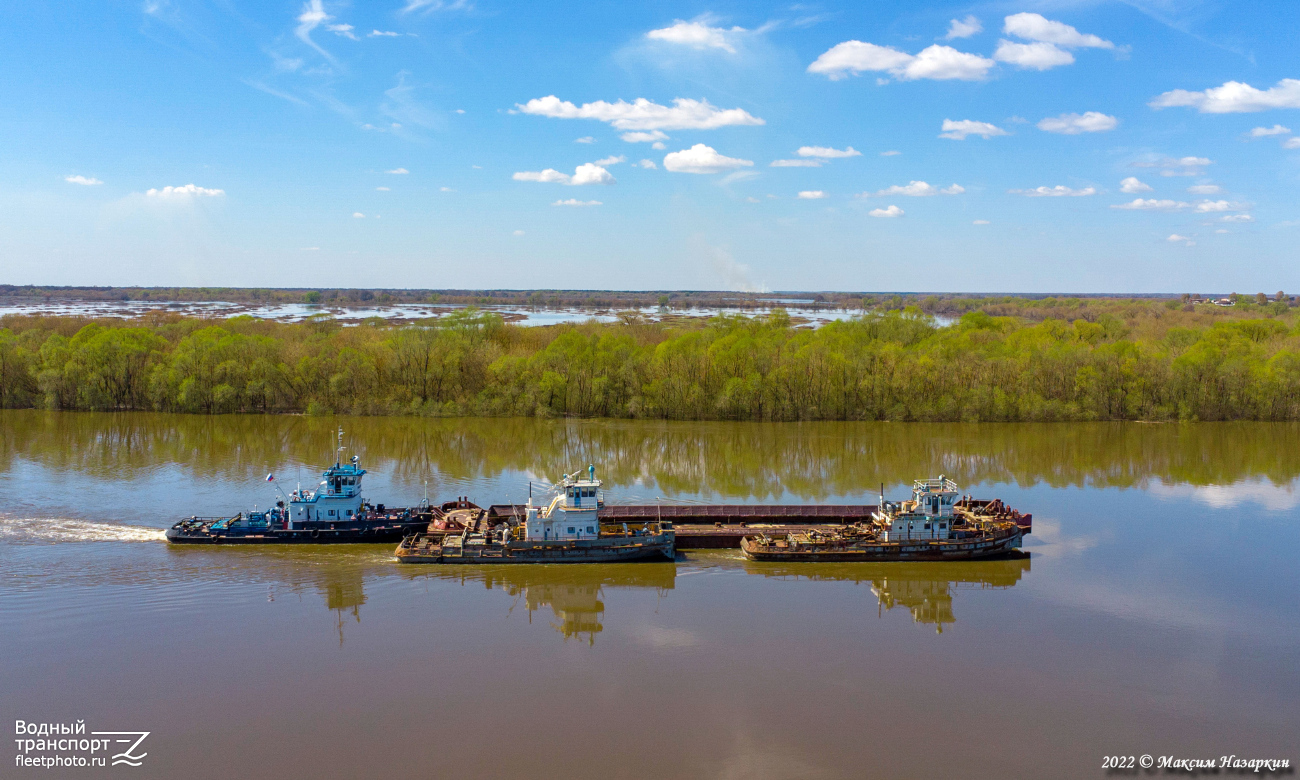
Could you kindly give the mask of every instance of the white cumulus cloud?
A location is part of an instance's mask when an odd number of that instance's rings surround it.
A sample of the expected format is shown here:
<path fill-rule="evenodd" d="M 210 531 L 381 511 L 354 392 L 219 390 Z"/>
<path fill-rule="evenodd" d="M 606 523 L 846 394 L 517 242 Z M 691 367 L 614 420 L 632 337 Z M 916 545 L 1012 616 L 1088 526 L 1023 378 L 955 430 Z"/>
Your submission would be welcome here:
<path fill-rule="evenodd" d="M 585 207 L 590 206 L 597 206 L 602 205 L 601 201 L 594 200 L 584 201 L 570 198 L 566 200 L 557 200 L 551 205 L 556 206 Z"/>
<path fill-rule="evenodd" d="M 803 146 L 798 149 L 796 153 L 802 157 L 812 157 L 829 159 L 846 158 L 850 157 L 861 156 L 861 152 L 857 151 L 850 146 L 842 150 L 836 149 L 831 147 L 809 146 Z"/>
<path fill-rule="evenodd" d="M 914 197 L 925 197 L 939 195 L 955 195 L 964 193 L 966 189 L 956 184 L 941 189 L 924 181 L 913 180 L 907 185 L 894 185 L 873 193 L 862 193 L 861 196 L 868 197 L 872 196 L 879 197 L 896 195 Z"/>
<path fill-rule="evenodd" d="M 1232 214 L 1223 216 L 1218 219 L 1219 222 L 1232 223 L 1244 223 L 1253 222 L 1254 218 L 1249 214 Z"/>
<path fill-rule="evenodd" d="M 1193 156 L 1186 156 L 1179 158 L 1164 158 L 1134 162 L 1132 167 L 1158 169 L 1161 175 L 1166 177 L 1199 175 L 1204 167 L 1213 163 L 1211 159 Z"/>
<path fill-rule="evenodd" d="M 1114 44 L 1095 35 L 1080 33 L 1076 28 L 1058 21 L 1049 20 L 1039 14 L 1024 12 L 1005 17 L 1003 33 L 1027 40 L 1043 42 L 1070 48 L 1093 48 L 1114 49 Z"/>
<path fill-rule="evenodd" d="M 1102 132 L 1113 130 L 1119 123 L 1118 118 L 1098 112 L 1090 111 L 1083 114 L 1069 113 L 1054 117 L 1045 118 L 1036 124 L 1040 130 L 1053 133 L 1073 135 L 1085 133 Z"/>
<path fill-rule="evenodd" d="M 1190 206 L 1189 203 L 1167 199 L 1148 199 L 1138 198 L 1128 203 L 1111 205 L 1109 208 L 1125 210 L 1154 210 L 1167 211 L 1184 209 Z"/>
<path fill-rule="evenodd" d="M 376 29 L 372 29 L 372 31 L 366 35 L 369 37 L 398 37 L 402 34 L 392 31 L 383 31 Z"/>
<path fill-rule="evenodd" d="M 803 199 L 823 199 L 829 196 L 825 191 L 817 190 L 813 190 L 809 191 L 799 191 L 796 198 Z"/>
<path fill-rule="evenodd" d="M 1165 240 L 1171 243 L 1182 243 L 1187 246 L 1191 246 L 1195 245 L 1195 241 L 1187 237 L 1176 234 L 1172 234 Z"/>
<path fill-rule="evenodd" d="M 1127 194 L 1133 194 L 1152 191 L 1152 187 L 1146 184 L 1135 177 L 1127 177 L 1120 182 L 1120 191 Z"/>
<path fill-rule="evenodd" d="M 333 32 L 337 35 L 348 38 L 352 40 L 359 40 L 354 32 L 354 27 L 349 24 L 335 24 L 326 26 L 326 30 Z"/>
<path fill-rule="evenodd" d="M 659 130 L 647 131 L 636 131 L 623 133 L 620 137 L 623 141 L 630 143 L 651 142 L 663 141 L 669 139 L 668 135 Z"/>
<path fill-rule="evenodd" d="M 359 212 L 354 212 L 352 215 L 353 218 L 364 218 L 365 216 L 363 213 Z"/>
<path fill-rule="evenodd" d="M 636 131 L 699 129 L 714 129 L 726 126 L 764 125 L 765 121 L 752 115 L 740 108 L 720 109 L 703 100 L 676 98 L 670 108 L 640 97 L 631 103 L 621 100 L 611 103 L 601 100 L 579 106 L 551 95 L 541 98 L 536 98 L 516 107 L 522 113 L 564 119 L 592 119 L 604 122 L 619 130 Z"/>
<path fill-rule="evenodd" d="M 585 136 L 580 138 L 575 139 L 574 143 L 590 144 L 595 143 L 595 138 L 591 136 Z"/>
<path fill-rule="evenodd" d="M 643 159 L 639 161 L 638 165 L 645 169 L 657 169 L 657 165 L 654 161 L 647 159 Z"/>
<path fill-rule="evenodd" d="M 904 210 L 895 205 L 890 205 L 887 207 L 874 209 L 869 212 L 869 216 L 880 218 L 892 218 L 899 217 L 904 215 Z"/>
<path fill-rule="evenodd" d="M 995 136 L 1007 135 L 1006 131 L 990 123 L 971 120 L 962 120 L 956 121 L 944 119 L 939 137 L 956 140 L 964 140 L 971 135 L 978 135 L 986 139 Z"/>
<path fill-rule="evenodd" d="M 821 167 L 825 161 L 820 159 L 811 159 L 805 158 L 803 159 L 781 159 L 775 160 L 770 163 L 770 167 Z"/>
<path fill-rule="evenodd" d="M 1267 90 L 1261 90 L 1243 82 L 1229 81 L 1220 86 L 1200 91 L 1178 89 L 1163 93 L 1148 103 L 1152 108 L 1182 107 L 1193 107 L 1204 113 L 1242 113 L 1284 108 L 1300 108 L 1300 79 L 1283 79 Z"/>
<path fill-rule="evenodd" d="M 607 166 L 622 163 L 626 161 L 626 157 L 620 155 L 618 156 L 611 156 L 595 161 L 594 165 L 601 166 Z"/>
<path fill-rule="evenodd" d="M 807 72 L 823 74 L 833 80 L 838 80 L 844 78 L 851 73 L 856 74 L 866 71 L 899 71 L 914 59 L 913 55 L 889 47 L 853 40 L 849 40 L 838 44 L 825 52 L 807 67 Z"/>
<path fill-rule="evenodd" d="M 1008 193 L 1023 195 L 1027 197 L 1075 197 L 1090 196 L 1096 194 L 1096 188 L 1090 187 L 1075 189 L 1060 184 L 1052 187 L 1042 186 L 1031 189 L 1017 189 L 1009 190 Z"/>
<path fill-rule="evenodd" d="M 602 166 L 592 163 L 585 163 L 577 167 L 572 175 L 566 174 L 550 168 L 535 172 L 517 172 L 512 175 L 513 180 L 543 183 L 556 183 L 565 185 L 576 186 L 595 184 L 608 185 L 616 183 L 614 177 Z"/>
<path fill-rule="evenodd" d="M 216 197 L 225 195 L 224 190 L 199 187 L 191 183 L 186 185 L 177 187 L 167 186 L 160 189 L 152 188 L 146 191 L 146 196 L 167 199 L 185 199 L 195 197 Z"/>
<path fill-rule="evenodd" d="M 967 38 L 982 32 L 983 28 L 979 20 L 974 15 L 967 15 L 963 20 L 954 19 L 950 20 L 949 27 L 944 39 L 951 40 L 961 38 Z"/>
<path fill-rule="evenodd" d="M 1300 137 L 1294 137 L 1288 139 L 1282 143 L 1282 147 L 1286 149 L 1295 149 L 1300 148 Z"/>
<path fill-rule="evenodd" d="M 646 35 L 647 39 L 688 46 L 699 50 L 718 49 L 735 54 L 734 38 L 747 32 L 744 28 L 734 27 L 730 29 L 709 26 L 707 18 L 693 21 L 676 20 L 674 24 L 668 27 L 649 31 Z"/>
<path fill-rule="evenodd" d="M 1255 127 L 1249 132 L 1250 136 L 1254 138 L 1290 134 L 1293 130 L 1279 124 L 1269 127 Z"/>
<path fill-rule="evenodd" d="M 1245 206 L 1244 204 L 1221 200 L 1214 201 L 1204 200 L 1195 204 L 1193 209 L 1195 213 L 1212 213 L 1244 210 Z"/>
<path fill-rule="evenodd" d="M 961 52 L 950 47 L 938 45 L 932 45 L 918 53 L 897 76 L 906 80 L 926 79 L 937 80 L 980 80 L 985 78 L 989 69 L 995 65 L 993 60 L 974 54 Z"/>
<path fill-rule="evenodd" d="M 1025 69 L 1034 69 L 1042 71 L 1055 67 L 1073 64 L 1076 60 L 1071 53 L 1051 43 L 1042 42 L 1020 43 L 1001 39 L 993 56 L 995 60 L 1012 64 Z"/>
<path fill-rule="evenodd" d="M 753 165 L 753 161 L 723 156 L 711 147 L 701 143 L 687 149 L 667 154 L 663 161 L 664 168 L 671 172 L 702 174 L 711 174 Z"/>
<path fill-rule="evenodd" d="M 1244 211 L 1248 205 L 1224 200 L 1204 200 L 1194 203 L 1169 199 L 1145 199 L 1139 198 L 1127 203 L 1111 205 L 1113 209 L 1133 210 L 1181 211 L 1189 209 L 1198 214 L 1209 214 L 1238 211 Z M 1247 214 L 1245 219 L 1239 219 L 1235 217 L 1225 217 L 1220 221 L 1250 221 L 1250 217 Z"/>
<path fill-rule="evenodd" d="M 915 55 L 900 51 L 891 47 L 851 40 L 838 44 L 825 52 L 807 67 L 807 72 L 825 75 L 834 81 L 867 71 L 886 72 L 901 80 L 931 79 L 936 80 L 982 80 L 995 64 L 994 60 L 941 45 L 931 45 Z"/>
<path fill-rule="evenodd" d="M 71 183 L 86 186 L 91 186 L 102 185 L 103 181 L 93 177 L 87 177 L 80 175 L 70 175 L 65 177 L 65 181 Z"/>

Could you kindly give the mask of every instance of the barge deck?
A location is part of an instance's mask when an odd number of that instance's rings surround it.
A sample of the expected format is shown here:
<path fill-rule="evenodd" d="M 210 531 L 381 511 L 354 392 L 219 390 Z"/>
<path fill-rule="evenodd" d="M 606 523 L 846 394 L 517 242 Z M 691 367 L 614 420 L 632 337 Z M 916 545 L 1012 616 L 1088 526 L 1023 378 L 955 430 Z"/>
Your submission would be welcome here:
<path fill-rule="evenodd" d="M 739 549 L 743 537 L 759 533 L 775 536 L 797 532 L 818 531 L 826 533 L 843 526 L 869 522 L 878 509 L 878 505 L 752 505 L 738 504 L 692 505 L 626 504 L 603 506 L 601 513 L 602 523 L 637 523 L 670 521 L 676 532 L 676 549 Z M 526 505 L 496 504 L 488 508 L 486 518 L 488 526 L 504 520 L 523 518 Z M 1024 535 L 1032 532 L 1032 515 L 1023 515 L 1016 520 Z M 974 509 L 993 504 L 995 500 L 967 499 L 967 505 Z"/>

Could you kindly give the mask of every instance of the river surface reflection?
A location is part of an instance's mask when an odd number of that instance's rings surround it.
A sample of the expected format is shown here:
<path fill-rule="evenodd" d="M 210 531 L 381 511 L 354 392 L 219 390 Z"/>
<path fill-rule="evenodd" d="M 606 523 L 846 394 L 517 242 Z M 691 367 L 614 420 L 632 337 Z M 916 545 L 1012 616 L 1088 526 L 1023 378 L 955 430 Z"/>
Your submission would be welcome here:
<path fill-rule="evenodd" d="M 0 412 L 0 702 L 8 719 L 152 730 L 140 777 L 341 777 L 402 775 L 597 778 L 1099 777 L 1103 755 L 1246 756 L 1295 760 L 1300 721 L 1300 573 L 1296 482 L 1300 472 L 1300 427 L 1287 425 L 758 425 L 500 420 L 334 419 Z M 895 496 L 914 477 L 944 472 L 976 495 L 996 495 L 1036 517 L 1024 558 L 981 562 L 815 565 L 757 564 L 728 551 L 682 553 L 676 562 L 595 566 L 401 566 L 385 545 L 219 549 L 167 546 L 160 533 L 177 515 L 237 510 L 272 500 L 264 476 L 313 483 L 340 423 L 368 469 L 368 495 L 397 504 L 464 494 L 488 502 L 522 498 L 529 484 L 595 462 L 614 501 L 870 502 L 882 482 Z"/>

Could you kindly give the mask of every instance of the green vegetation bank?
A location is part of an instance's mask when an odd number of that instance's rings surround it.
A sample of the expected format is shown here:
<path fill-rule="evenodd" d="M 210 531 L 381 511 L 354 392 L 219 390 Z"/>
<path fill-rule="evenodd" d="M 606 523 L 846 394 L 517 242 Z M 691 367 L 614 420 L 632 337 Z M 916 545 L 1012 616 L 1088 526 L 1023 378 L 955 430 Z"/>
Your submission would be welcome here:
<path fill-rule="evenodd" d="M 472 309 L 418 324 L 389 325 L 377 319 L 349 328 L 324 318 L 291 325 L 243 317 L 215 321 L 161 314 L 130 320 L 10 316 L 0 320 L 0 407 L 84 410 L 152 410 L 196 413 L 287 412 L 461 416 L 558 416 L 741 420 L 1051 421 L 1056 420 L 1300 420 L 1300 337 L 1295 312 L 1282 301 L 1219 307 L 1181 302 L 1046 300 L 978 309 L 943 327 L 919 309 L 873 311 L 816 329 L 795 327 L 782 309 L 764 318 L 725 316 L 691 322 L 653 323 L 629 312 L 615 323 L 519 328 Z"/>

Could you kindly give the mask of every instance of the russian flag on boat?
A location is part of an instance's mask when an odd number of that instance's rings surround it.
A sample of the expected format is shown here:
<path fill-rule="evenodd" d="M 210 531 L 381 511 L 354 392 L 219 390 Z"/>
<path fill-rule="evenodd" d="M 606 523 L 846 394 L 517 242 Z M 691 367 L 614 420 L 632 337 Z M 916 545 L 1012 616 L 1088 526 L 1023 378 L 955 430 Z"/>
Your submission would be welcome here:
<path fill-rule="evenodd" d="M 274 477 L 273 474 L 268 474 L 266 478 L 266 481 L 271 482 L 269 481 L 274 481 Z"/>

